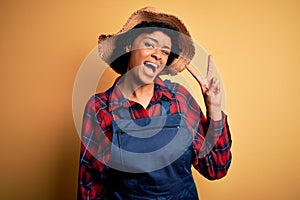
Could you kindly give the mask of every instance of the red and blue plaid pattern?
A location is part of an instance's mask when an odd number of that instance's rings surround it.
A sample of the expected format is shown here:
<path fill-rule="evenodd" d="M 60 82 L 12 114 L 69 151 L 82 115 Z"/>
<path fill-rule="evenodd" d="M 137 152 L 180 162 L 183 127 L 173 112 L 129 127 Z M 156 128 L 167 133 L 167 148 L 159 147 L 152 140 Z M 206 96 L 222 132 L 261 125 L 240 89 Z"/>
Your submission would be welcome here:
<path fill-rule="evenodd" d="M 196 101 L 184 87 L 176 83 L 171 83 L 169 89 L 160 78 L 156 78 L 155 85 L 154 94 L 146 110 L 139 104 L 124 98 L 119 90 L 115 89 L 115 85 L 104 93 L 100 93 L 93 96 L 86 105 L 83 121 L 82 130 L 80 160 L 78 194 L 78 199 L 90 200 L 95 199 L 103 199 L 103 194 L 106 188 L 106 182 L 109 178 L 109 167 L 104 164 L 109 160 L 110 147 L 112 136 L 112 121 L 118 118 L 117 115 L 112 116 L 112 112 L 117 106 L 127 107 L 133 119 L 146 118 L 153 116 L 157 116 L 161 114 L 161 105 L 158 101 L 162 98 L 168 98 L 171 102 L 170 110 L 171 114 L 181 113 L 187 120 L 188 127 L 193 135 L 193 141 L 194 155 L 192 163 L 195 169 L 205 177 L 210 180 L 219 179 L 226 175 L 231 162 L 231 137 L 226 115 L 222 112 L 222 120 L 218 121 L 214 121 L 205 117 Z"/>

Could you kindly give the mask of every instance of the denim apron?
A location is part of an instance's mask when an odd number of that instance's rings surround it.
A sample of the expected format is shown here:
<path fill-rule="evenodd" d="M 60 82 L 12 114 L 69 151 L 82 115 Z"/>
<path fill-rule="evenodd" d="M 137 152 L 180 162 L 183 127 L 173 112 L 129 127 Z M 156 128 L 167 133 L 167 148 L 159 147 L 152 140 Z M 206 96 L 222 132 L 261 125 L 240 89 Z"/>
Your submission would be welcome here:
<path fill-rule="evenodd" d="M 189 132 L 184 119 L 180 114 L 170 115 L 170 100 L 161 98 L 160 102 L 162 106 L 162 115 L 149 118 L 132 119 L 127 109 L 118 109 L 118 115 L 122 118 L 118 120 L 114 120 L 112 124 L 113 132 L 110 160 L 109 164 L 111 173 L 110 183 L 106 198 L 110 200 L 151 200 L 149 199 L 164 200 L 168 199 L 177 200 L 197 200 L 198 196 L 191 170 L 191 166 L 193 150 L 192 143 L 192 134 Z"/>

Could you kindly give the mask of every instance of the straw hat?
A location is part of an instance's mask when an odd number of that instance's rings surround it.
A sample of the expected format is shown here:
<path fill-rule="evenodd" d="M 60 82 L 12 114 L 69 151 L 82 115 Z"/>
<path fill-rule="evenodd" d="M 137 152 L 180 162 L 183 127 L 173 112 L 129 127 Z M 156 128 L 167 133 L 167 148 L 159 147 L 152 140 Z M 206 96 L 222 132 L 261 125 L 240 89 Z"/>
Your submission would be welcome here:
<path fill-rule="evenodd" d="M 98 43 L 99 55 L 104 61 L 110 65 L 114 60 L 113 55 L 112 57 L 113 52 L 116 47 L 116 41 L 119 36 L 125 33 L 130 30 L 138 24 L 144 21 L 147 22 L 161 22 L 169 25 L 173 27 L 178 30 L 179 34 L 179 47 L 181 50 L 179 57 L 174 59 L 170 65 L 171 69 L 163 74 L 169 74 L 174 75 L 184 70 L 186 65 L 190 63 L 195 53 L 195 48 L 189 32 L 186 27 L 181 20 L 177 17 L 171 14 L 163 13 L 159 11 L 153 7 L 146 7 L 136 11 L 130 16 L 125 24 L 119 32 L 115 34 L 102 34 L 99 36 Z"/>

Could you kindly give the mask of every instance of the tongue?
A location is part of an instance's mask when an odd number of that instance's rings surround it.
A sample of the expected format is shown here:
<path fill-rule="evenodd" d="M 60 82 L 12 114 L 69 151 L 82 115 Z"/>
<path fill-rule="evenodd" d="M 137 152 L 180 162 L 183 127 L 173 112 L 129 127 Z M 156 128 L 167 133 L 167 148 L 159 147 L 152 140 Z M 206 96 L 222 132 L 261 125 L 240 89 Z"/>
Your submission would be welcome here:
<path fill-rule="evenodd" d="M 150 64 L 146 63 L 144 65 L 149 68 L 152 69 L 153 72 L 157 71 L 156 70 L 156 68 Z"/>

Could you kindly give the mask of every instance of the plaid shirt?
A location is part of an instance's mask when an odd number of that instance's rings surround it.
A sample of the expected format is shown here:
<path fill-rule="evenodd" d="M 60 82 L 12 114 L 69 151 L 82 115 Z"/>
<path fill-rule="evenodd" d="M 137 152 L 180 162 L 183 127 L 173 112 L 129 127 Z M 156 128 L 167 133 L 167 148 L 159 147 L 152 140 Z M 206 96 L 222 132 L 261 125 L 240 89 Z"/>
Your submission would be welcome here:
<path fill-rule="evenodd" d="M 147 118 L 153 116 L 157 116 L 161 114 L 161 105 L 158 101 L 162 98 L 167 98 L 171 103 L 170 110 L 171 114 L 181 113 L 185 118 L 193 138 L 192 142 L 194 151 L 192 164 L 196 170 L 206 178 L 211 180 L 221 178 L 226 175 L 231 162 L 231 154 L 230 150 L 231 144 L 231 138 L 226 115 L 222 112 L 222 120 L 218 121 L 214 121 L 205 117 L 196 101 L 184 87 L 177 83 L 171 83 L 168 88 L 160 78 L 155 78 L 154 94 L 146 110 L 139 104 L 124 98 L 121 92 L 117 89 L 114 90 L 118 78 L 113 86 L 104 93 L 100 93 L 93 96 L 87 103 L 83 119 L 80 159 L 78 194 L 78 199 L 100 199 L 105 190 L 105 180 L 109 179 L 108 171 L 109 167 L 104 164 L 109 160 L 109 153 L 112 136 L 112 121 L 119 117 L 111 115 L 115 108 L 120 106 L 128 108 L 133 119 L 142 118 Z"/>

